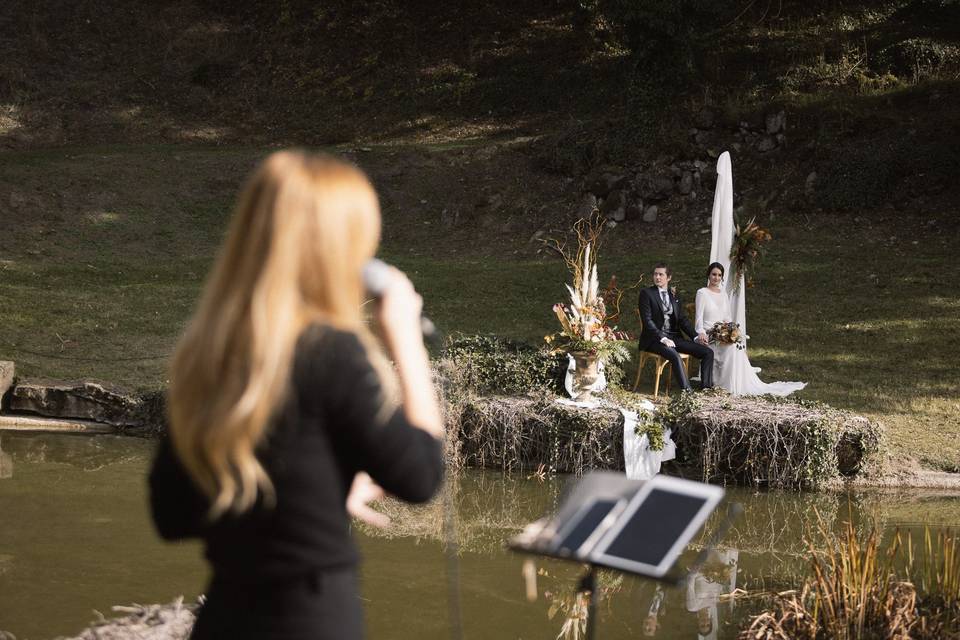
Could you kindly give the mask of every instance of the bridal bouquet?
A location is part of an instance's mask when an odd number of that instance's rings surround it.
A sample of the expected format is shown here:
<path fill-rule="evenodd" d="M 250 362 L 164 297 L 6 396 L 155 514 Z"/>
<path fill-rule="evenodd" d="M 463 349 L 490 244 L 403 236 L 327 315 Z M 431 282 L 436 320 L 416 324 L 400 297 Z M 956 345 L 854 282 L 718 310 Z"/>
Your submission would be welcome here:
<path fill-rule="evenodd" d="M 706 332 L 711 343 L 727 344 L 736 345 L 738 349 L 744 349 L 745 345 L 739 323 L 733 322 L 717 322 Z"/>

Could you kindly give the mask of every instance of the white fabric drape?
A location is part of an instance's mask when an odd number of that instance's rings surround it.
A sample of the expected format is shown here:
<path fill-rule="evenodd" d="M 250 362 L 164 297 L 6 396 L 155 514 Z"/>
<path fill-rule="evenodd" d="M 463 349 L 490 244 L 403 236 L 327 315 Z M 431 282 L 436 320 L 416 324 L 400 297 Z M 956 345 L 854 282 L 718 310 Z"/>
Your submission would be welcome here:
<path fill-rule="evenodd" d="M 674 459 L 676 455 L 676 445 L 672 438 L 672 429 L 664 429 L 664 445 L 661 451 L 652 451 L 647 434 L 637 435 L 635 429 L 640 416 L 634 411 L 620 407 L 604 398 L 595 398 L 589 402 L 578 402 L 572 399 L 556 398 L 555 403 L 589 409 L 601 407 L 617 408 L 624 418 L 623 439 L 624 462 L 625 473 L 628 478 L 644 480 L 652 478 L 660 472 L 661 464 Z M 645 400 L 640 402 L 642 408 L 651 413 L 656 412 L 655 405 Z"/>
<path fill-rule="evenodd" d="M 717 163 L 717 180 L 712 215 L 712 237 L 710 262 L 718 262 L 724 266 L 725 276 L 725 289 L 730 298 L 733 321 L 738 323 L 743 333 L 747 333 L 745 314 L 745 297 L 746 293 L 743 275 L 739 274 L 735 279 L 730 267 L 730 254 L 734 237 L 732 169 L 729 152 L 724 151 L 720 156 Z M 735 281 L 739 280 L 739 287 Z"/>
<path fill-rule="evenodd" d="M 649 439 L 646 433 L 640 436 L 634 433 L 639 417 L 635 411 L 620 408 L 624 421 L 623 445 L 626 476 L 631 479 L 647 480 L 658 474 L 662 463 L 674 459 L 676 455 L 676 446 L 672 438 L 672 429 L 664 429 L 664 446 L 662 450 L 656 451 L 650 449 Z M 651 413 L 655 411 L 654 404 L 644 401 L 644 408 Z"/>

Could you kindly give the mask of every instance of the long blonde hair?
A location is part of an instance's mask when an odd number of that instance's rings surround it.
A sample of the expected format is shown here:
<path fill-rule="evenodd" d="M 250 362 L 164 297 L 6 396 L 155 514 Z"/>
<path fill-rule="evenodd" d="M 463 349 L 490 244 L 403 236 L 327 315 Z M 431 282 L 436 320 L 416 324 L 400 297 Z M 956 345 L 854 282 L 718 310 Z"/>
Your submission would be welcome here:
<path fill-rule="evenodd" d="M 375 191 L 362 171 L 335 158 L 285 150 L 270 155 L 249 179 L 239 199 L 227 236 L 196 310 L 173 355 L 168 406 L 172 444 L 185 469 L 211 501 L 211 518 L 228 511 L 242 512 L 253 506 L 259 492 L 272 497 L 273 485 L 255 455 L 256 446 L 264 439 L 272 417 L 286 398 L 296 341 L 308 323 L 320 321 L 367 336 L 362 320 L 362 265 L 374 255 L 380 234 L 380 211 Z"/>

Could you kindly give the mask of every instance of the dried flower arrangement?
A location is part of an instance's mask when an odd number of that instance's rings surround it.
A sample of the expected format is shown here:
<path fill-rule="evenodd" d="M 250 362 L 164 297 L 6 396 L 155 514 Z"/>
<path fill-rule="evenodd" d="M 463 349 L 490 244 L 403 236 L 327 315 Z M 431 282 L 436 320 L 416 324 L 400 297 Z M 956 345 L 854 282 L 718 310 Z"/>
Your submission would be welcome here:
<path fill-rule="evenodd" d="M 618 288 L 615 276 L 601 293 L 599 286 L 596 257 L 604 222 L 597 215 L 590 219 L 581 219 L 574 226 L 577 242 L 576 254 L 569 252 L 564 245 L 553 239 L 545 243 L 565 260 L 572 276 L 574 286 L 566 285 L 570 298 L 570 304 L 556 303 L 553 308 L 562 330 L 556 334 L 545 336 L 545 341 L 554 351 L 586 352 L 596 356 L 601 360 L 619 364 L 629 359 L 630 353 L 624 342 L 630 340 L 630 336 L 612 324 L 619 316 L 619 304 L 626 290 Z M 608 308 L 605 299 L 612 303 Z"/>
<path fill-rule="evenodd" d="M 755 216 L 742 227 L 738 222 L 730 254 L 731 268 L 734 273 L 734 279 L 735 287 L 739 287 L 740 275 L 743 275 L 748 287 L 753 287 L 753 277 L 758 263 L 765 249 L 764 244 L 772 239 L 771 233 L 757 224 Z"/>

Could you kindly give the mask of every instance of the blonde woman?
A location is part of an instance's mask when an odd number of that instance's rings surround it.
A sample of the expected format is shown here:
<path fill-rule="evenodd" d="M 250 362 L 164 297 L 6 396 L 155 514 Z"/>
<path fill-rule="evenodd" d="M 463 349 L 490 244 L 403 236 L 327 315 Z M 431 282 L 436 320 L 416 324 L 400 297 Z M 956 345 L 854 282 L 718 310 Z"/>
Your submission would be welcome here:
<path fill-rule="evenodd" d="M 151 504 L 157 528 L 165 539 L 201 537 L 213 577 L 191 638 L 328 638 L 347 639 L 363 637 L 357 577 L 357 553 L 350 537 L 348 512 L 381 524 L 382 517 L 365 504 L 383 490 L 412 502 L 426 501 L 434 494 L 442 478 L 441 423 L 420 328 L 421 300 L 406 277 L 394 269 L 374 314 L 385 346 L 396 365 L 396 379 L 362 322 L 362 267 L 373 257 L 379 241 L 380 217 L 377 197 L 367 178 L 355 167 L 329 157 L 286 151 L 269 156 L 247 183 L 202 298 L 173 356 L 169 397 L 169 437 L 162 442 L 150 476 Z"/>

